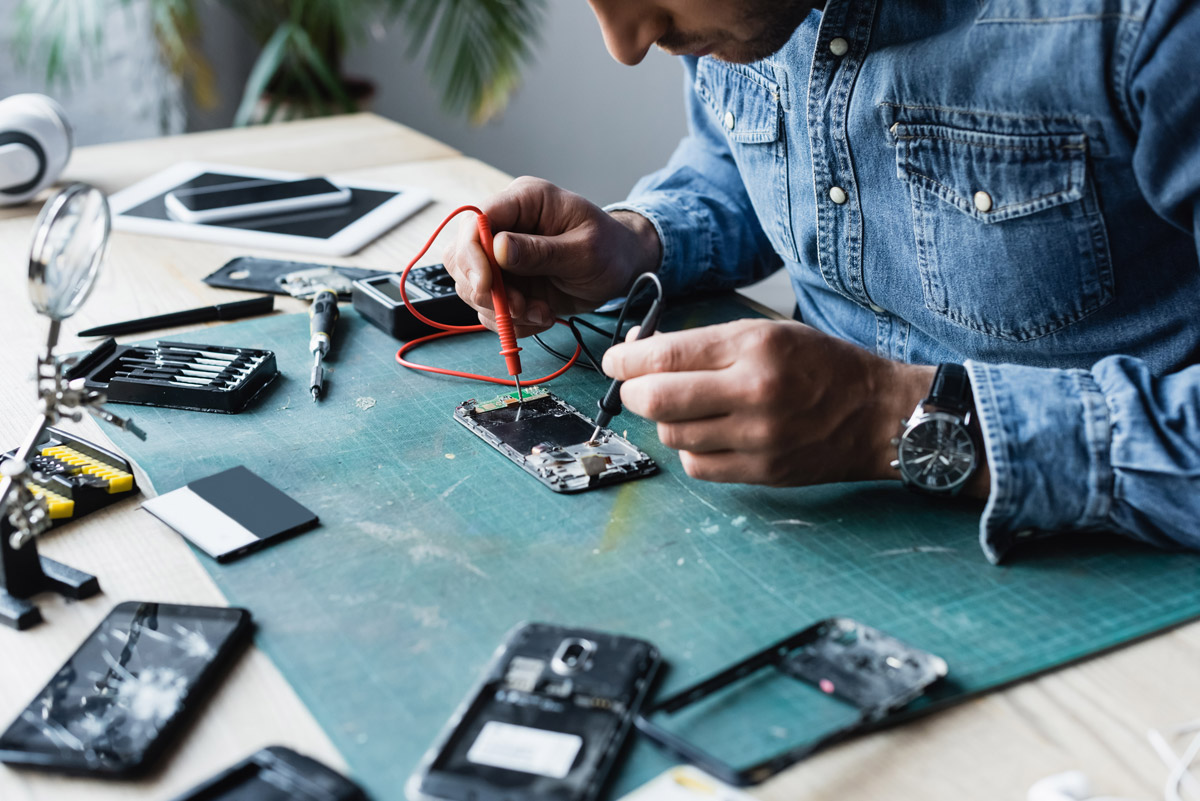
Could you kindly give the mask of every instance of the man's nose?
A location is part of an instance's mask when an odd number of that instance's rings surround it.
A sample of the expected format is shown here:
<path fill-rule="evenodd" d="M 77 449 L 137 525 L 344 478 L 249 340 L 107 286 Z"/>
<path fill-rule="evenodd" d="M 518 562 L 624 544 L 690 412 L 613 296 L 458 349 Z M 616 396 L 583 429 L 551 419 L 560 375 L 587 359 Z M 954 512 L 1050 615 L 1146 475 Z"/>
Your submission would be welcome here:
<path fill-rule="evenodd" d="M 599 22 L 607 49 L 615 60 L 626 65 L 632 66 L 641 62 L 652 45 L 668 31 L 671 22 L 666 14 L 643 0 L 588 0 Z"/>

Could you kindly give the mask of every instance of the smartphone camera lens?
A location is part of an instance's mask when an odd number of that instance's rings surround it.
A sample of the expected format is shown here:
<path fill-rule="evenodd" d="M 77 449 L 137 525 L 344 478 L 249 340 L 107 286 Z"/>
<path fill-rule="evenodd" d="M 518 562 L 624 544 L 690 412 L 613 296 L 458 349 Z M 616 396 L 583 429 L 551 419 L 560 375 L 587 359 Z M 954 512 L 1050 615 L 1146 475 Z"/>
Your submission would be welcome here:
<path fill-rule="evenodd" d="M 586 670 L 590 667 L 592 655 L 596 652 L 596 644 L 587 640 L 576 638 L 570 638 L 562 641 L 552 661 L 551 666 L 553 670 L 561 675 L 567 675 Z"/>
<path fill-rule="evenodd" d="M 583 646 L 578 643 L 572 643 L 566 650 L 564 654 L 563 661 L 565 665 L 571 668 L 576 668 L 585 652 Z"/>

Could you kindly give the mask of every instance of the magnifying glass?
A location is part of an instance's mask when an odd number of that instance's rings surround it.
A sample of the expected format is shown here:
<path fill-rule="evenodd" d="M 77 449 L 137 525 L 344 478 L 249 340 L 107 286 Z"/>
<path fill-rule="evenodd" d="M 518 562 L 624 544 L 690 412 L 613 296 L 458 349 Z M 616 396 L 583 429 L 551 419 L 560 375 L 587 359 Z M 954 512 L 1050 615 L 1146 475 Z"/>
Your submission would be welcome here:
<path fill-rule="evenodd" d="M 29 263 L 28 282 L 29 295 L 36 311 L 52 320 L 50 343 L 56 342 L 59 323 L 76 312 L 91 292 L 106 251 L 111 229 L 111 216 L 106 196 L 101 190 L 83 183 L 74 183 L 45 205 L 37 219 Z"/>

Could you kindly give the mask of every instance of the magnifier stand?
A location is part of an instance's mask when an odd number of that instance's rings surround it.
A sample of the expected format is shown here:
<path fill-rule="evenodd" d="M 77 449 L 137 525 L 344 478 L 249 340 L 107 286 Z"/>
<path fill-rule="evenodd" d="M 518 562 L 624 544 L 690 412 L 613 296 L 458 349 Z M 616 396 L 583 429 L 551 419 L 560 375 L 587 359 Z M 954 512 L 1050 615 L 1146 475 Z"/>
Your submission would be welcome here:
<path fill-rule="evenodd" d="M 18 630 L 30 628 L 43 620 L 39 608 L 28 599 L 41 592 L 54 592 L 74 600 L 84 599 L 100 592 L 99 582 L 96 577 L 40 555 L 35 541 L 31 540 L 21 548 L 13 548 L 10 541 L 13 536 L 4 525 L 0 530 L 3 534 L 0 538 L 0 622 Z"/>
<path fill-rule="evenodd" d="M 60 327 L 60 321 L 51 320 L 46 354 L 38 360 L 38 393 L 41 412 L 30 433 L 15 454 L 2 465 L 3 478 L 0 482 L 0 503 L 4 516 L 0 520 L 0 622 L 21 631 L 42 621 L 41 611 L 28 599 L 40 592 L 54 592 L 71 599 L 83 599 L 99 593 L 100 587 L 96 577 L 39 555 L 35 538 L 50 528 L 51 523 L 47 506 L 26 485 L 33 477 L 28 462 L 47 426 L 55 424 L 62 416 L 79 422 L 85 410 L 104 420 L 129 430 L 144 439 L 144 434 L 131 423 L 100 407 L 105 399 L 101 393 L 84 391 L 81 380 L 68 383 L 63 380 L 63 368 L 72 360 L 59 361 L 53 354 Z"/>

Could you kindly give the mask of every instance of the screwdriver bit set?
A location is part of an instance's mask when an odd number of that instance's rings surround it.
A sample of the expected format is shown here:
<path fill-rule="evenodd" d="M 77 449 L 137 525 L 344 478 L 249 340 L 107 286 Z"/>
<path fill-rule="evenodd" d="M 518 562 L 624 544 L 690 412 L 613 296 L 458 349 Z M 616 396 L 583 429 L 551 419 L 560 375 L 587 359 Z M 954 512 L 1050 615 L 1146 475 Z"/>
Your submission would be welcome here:
<path fill-rule="evenodd" d="M 223 346 L 161 341 L 152 346 L 134 345 L 118 345 L 111 337 L 81 359 L 68 373 L 68 379 L 85 378 L 85 389 L 104 392 L 109 402 L 134 404 L 231 414 L 240 412 L 279 375 L 273 351 Z"/>
<path fill-rule="evenodd" d="M 32 478 L 26 485 L 33 495 L 42 499 L 46 506 L 53 525 L 75 519 L 130 495 L 137 489 L 129 462 L 115 453 L 54 427 L 48 427 L 42 432 L 28 461 Z M 7 536 L 9 522 L 5 519 L 0 522 L 0 536 Z M 0 462 L 15 455 L 15 448 L 0 456 Z"/>

